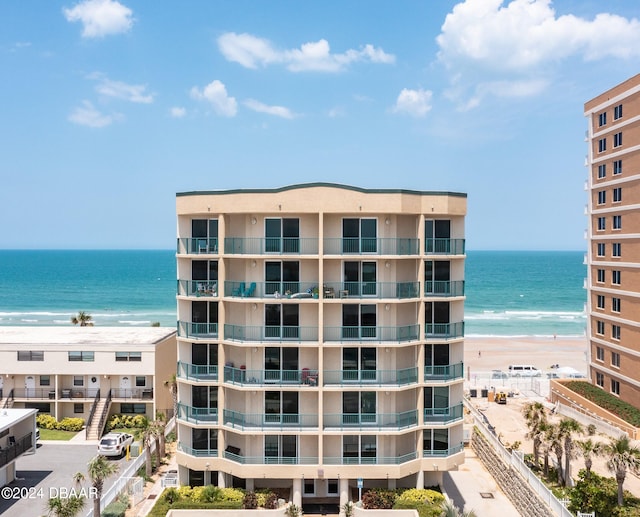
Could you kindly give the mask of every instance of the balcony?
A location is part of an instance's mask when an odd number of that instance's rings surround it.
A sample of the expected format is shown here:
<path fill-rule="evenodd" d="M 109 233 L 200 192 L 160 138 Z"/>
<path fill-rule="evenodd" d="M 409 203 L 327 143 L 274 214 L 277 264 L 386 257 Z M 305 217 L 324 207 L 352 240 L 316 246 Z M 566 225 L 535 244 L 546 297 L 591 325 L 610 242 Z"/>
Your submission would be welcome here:
<path fill-rule="evenodd" d="M 409 410 L 409 411 L 398 413 L 356 413 L 324 414 L 324 429 L 330 429 L 350 430 L 357 429 L 399 430 L 417 425 L 417 410 Z"/>
<path fill-rule="evenodd" d="M 324 254 L 329 255 L 392 255 L 399 256 L 418 255 L 419 243 L 418 239 L 404 238 L 324 238 Z"/>
<path fill-rule="evenodd" d="M 218 409 L 206 407 L 205 408 L 189 406 L 178 402 L 177 407 L 177 418 L 184 421 L 197 424 L 210 424 L 218 422 Z"/>
<path fill-rule="evenodd" d="M 411 452 L 398 456 L 367 456 L 327 457 L 323 459 L 324 464 L 329 465 L 398 465 L 417 459 L 417 452 Z"/>
<path fill-rule="evenodd" d="M 323 382 L 325 386 L 351 386 L 355 385 L 378 386 L 401 386 L 416 383 L 418 379 L 418 367 L 416 367 L 394 370 L 325 370 L 323 373 Z"/>
<path fill-rule="evenodd" d="M 245 430 L 295 430 L 310 429 L 317 428 L 319 420 L 317 413 L 311 414 L 284 413 L 248 414 L 225 409 L 224 412 L 224 425 Z"/>
<path fill-rule="evenodd" d="M 194 457 L 218 457 L 218 449 L 196 449 L 189 446 L 181 442 L 178 442 L 177 447 L 178 450 L 184 453 Z"/>
<path fill-rule="evenodd" d="M 225 254 L 236 255 L 318 255 L 318 238 L 250 238 L 228 237 L 224 239 L 224 250 Z"/>
<path fill-rule="evenodd" d="M 431 255 L 431 254 L 440 255 L 463 255 L 465 252 L 465 239 L 435 238 L 429 238 L 425 240 L 425 253 Z"/>
<path fill-rule="evenodd" d="M 8 447 L 0 450 L 0 468 L 5 466 L 33 447 L 32 433 L 27 433 L 27 434 L 18 439 L 17 441 Z"/>
<path fill-rule="evenodd" d="M 455 297 L 464 296 L 464 281 L 461 280 L 457 281 L 425 281 L 425 290 L 424 297 Z"/>
<path fill-rule="evenodd" d="M 208 323 L 192 322 L 178 321 L 178 327 L 177 332 L 179 337 L 200 339 L 213 338 L 218 338 L 218 323 Z"/>
<path fill-rule="evenodd" d="M 218 238 L 177 238 L 177 254 L 218 254 Z"/>
<path fill-rule="evenodd" d="M 218 297 L 218 292 L 217 281 L 197 280 L 177 280 L 177 295 L 182 296 L 209 297 Z"/>
<path fill-rule="evenodd" d="M 218 369 L 217 365 L 196 365 L 178 361 L 177 366 L 177 374 L 178 378 L 189 380 L 201 381 L 206 382 L 218 380 Z"/>
<path fill-rule="evenodd" d="M 433 365 L 429 366 L 425 365 L 424 370 L 424 382 L 447 381 L 464 378 L 464 367 L 462 362 L 449 365 Z"/>
<path fill-rule="evenodd" d="M 229 451 L 224 451 L 224 458 L 241 464 L 258 465 L 313 465 L 318 464 L 318 457 L 300 457 L 280 456 L 276 455 L 272 456 L 245 456 Z"/>
<path fill-rule="evenodd" d="M 146 400 L 153 401 L 153 388 L 135 388 L 131 389 L 119 388 L 111 388 L 111 395 L 112 399 L 123 399 Z"/>
<path fill-rule="evenodd" d="M 443 408 L 424 408 L 424 424 L 445 424 L 460 420 L 463 418 L 463 404 L 461 403 L 457 405 Z"/>
<path fill-rule="evenodd" d="M 324 340 L 327 342 L 374 342 L 385 343 L 383 342 L 395 343 L 406 342 L 418 339 L 419 333 L 419 325 L 409 325 L 405 326 L 378 327 L 370 326 L 353 327 L 351 326 L 339 327 L 324 327 Z"/>
<path fill-rule="evenodd" d="M 224 382 L 237 385 L 249 385 L 253 386 L 260 385 L 276 386 L 289 385 L 302 385 L 313 386 L 317 385 L 317 371 L 308 369 L 296 370 L 276 370 L 272 369 L 264 370 L 248 370 L 241 368 L 236 368 L 229 366 L 225 366 L 224 371 Z"/>
<path fill-rule="evenodd" d="M 69 388 L 63 388 L 58 391 L 58 394 L 61 399 L 91 399 L 95 398 L 100 388 L 92 388 L 72 387 Z M 50 390 L 46 390 L 49 395 L 45 398 L 53 398 L 50 394 Z M 19 398 L 15 394 L 17 392 L 21 390 L 15 390 L 14 394 L 15 398 Z M 30 391 L 28 388 L 26 391 Z"/>
<path fill-rule="evenodd" d="M 301 299 L 314 297 L 313 292 L 318 286 L 318 282 L 281 282 L 277 281 L 269 282 L 255 282 L 225 281 L 224 286 L 224 296 L 229 297 L 245 298 L 276 299 Z"/>
<path fill-rule="evenodd" d="M 384 299 L 400 299 L 415 298 L 419 296 L 419 282 L 329 282 L 325 283 L 323 291 L 325 299 L 338 298 L 361 298 Z"/>
<path fill-rule="evenodd" d="M 453 455 L 462 452 L 464 449 L 464 443 L 459 444 L 448 448 L 443 450 L 427 449 L 423 450 L 423 458 L 436 457 L 445 457 Z"/>
<path fill-rule="evenodd" d="M 224 329 L 224 340 L 243 342 L 291 342 L 314 341 L 318 341 L 318 327 L 286 326 L 247 326 L 241 325 L 225 324 Z"/>
<path fill-rule="evenodd" d="M 13 388 L 13 395 L 14 399 L 25 399 L 29 400 L 40 399 L 38 400 L 47 399 L 55 399 L 56 393 L 54 389 L 50 388 L 26 388 L 22 389 L 18 388 Z"/>
<path fill-rule="evenodd" d="M 428 338 L 444 338 L 443 339 L 464 337 L 464 322 L 457 322 L 455 323 L 445 323 L 425 324 L 425 337 Z"/>

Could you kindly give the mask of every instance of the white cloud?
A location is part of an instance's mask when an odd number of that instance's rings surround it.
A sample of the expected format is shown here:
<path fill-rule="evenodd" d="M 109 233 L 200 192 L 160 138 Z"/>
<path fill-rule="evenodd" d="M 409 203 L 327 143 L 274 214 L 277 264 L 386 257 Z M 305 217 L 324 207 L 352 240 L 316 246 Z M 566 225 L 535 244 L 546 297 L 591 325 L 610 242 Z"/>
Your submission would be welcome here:
<path fill-rule="evenodd" d="M 393 109 L 395 113 L 407 114 L 414 117 L 424 117 L 432 108 L 431 102 L 432 96 L 432 91 L 420 89 L 418 90 L 413 90 L 404 88 L 399 94 Z"/>
<path fill-rule="evenodd" d="M 153 94 L 147 93 L 145 85 L 132 85 L 119 81 L 113 81 L 99 74 L 93 74 L 88 78 L 99 80 L 99 84 L 96 87 L 96 91 L 100 94 L 104 96 L 125 100 L 131 102 L 148 104 L 153 102 L 154 98 Z"/>
<path fill-rule="evenodd" d="M 186 109 L 182 107 L 173 107 L 169 110 L 171 117 L 176 118 L 183 118 L 186 114 Z"/>
<path fill-rule="evenodd" d="M 235 98 L 228 95 L 224 84 L 218 80 L 215 80 L 200 90 L 196 87 L 192 88 L 190 93 L 192 98 L 209 102 L 217 114 L 228 117 L 234 117 L 237 113 L 237 102 Z"/>
<path fill-rule="evenodd" d="M 108 115 L 103 114 L 94 107 L 90 101 L 84 100 L 81 106 L 75 108 L 69 116 L 68 120 L 76 124 L 95 128 L 99 128 L 107 126 L 123 117 L 120 114 Z"/>
<path fill-rule="evenodd" d="M 115 0 L 84 0 L 70 9 L 64 8 L 63 13 L 68 22 L 74 22 L 80 21 L 83 26 L 82 36 L 86 38 L 102 37 L 107 35 L 127 32 L 133 26 L 132 10 Z"/>
<path fill-rule="evenodd" d="M 550 0 L 466 0 L 457 4 L 447 16 L 436 40 L 440 48 L 438 58 L 456 78 L 449 92 L 450 96 L 468 96 L 467 89 L 471 89 L 476 100 L 465 100 L 465 104 L 473 104 L 485 95 L 506 96 L 523 96 L 539 94 L 550 82 L 549 78 L 561 62 L 571 58 L 580 58 L 586 61 L 610 57 L 623 58 L 640 56 L 640 22 L 635 18 L 629 19 L 613 14 L 599 14 L 592 21 L 572 14 L 557 16 Z"/>
<path fill-rule="evenodd" d="M 306 71 L 339 72 L 356 62 L 366 62 L 390 64 L 395 62 L 395 56 L 386 53 L 381 49 L 368 44 L 358 50 L 350 49 L 341 54 L 332 54 L 327 40 L 323 39 L 316 42 L 303 43 L 300 48 L 285 50 L 276 49 L 269 40 L 248 34 L 225 33 L 218 38 L 218 46 L 220 51 L 227 60 L 236 62 L 247 68 L 255 69 L 259 67 L 264 67 L 274 64 L 284 65 L 288 70 L 295 72 Z"/>
<path fill-rule="evenodd" d="M 249 99 L 244 101 L 244 105 L 250 109 L 257 112 L 264 113 L 276 116 L 287 119 L 293 119 L 295 116 L 288 108 L 280 106 L 270 106 L 253 99 Z"/>

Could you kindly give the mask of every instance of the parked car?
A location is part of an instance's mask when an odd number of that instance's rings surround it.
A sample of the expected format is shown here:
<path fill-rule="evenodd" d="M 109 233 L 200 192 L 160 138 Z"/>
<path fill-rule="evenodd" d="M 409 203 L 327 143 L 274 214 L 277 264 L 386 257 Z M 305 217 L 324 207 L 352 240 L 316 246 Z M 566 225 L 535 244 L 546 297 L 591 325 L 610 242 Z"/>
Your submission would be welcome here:
<path fill-rule="evenodd" d="M 110 457 L 122 457 L 126 452 L 128 446 L 132 445 L 134 439 L 132 435 L 127 433 L 109 433 L 104 435 L 100 441 L 98 447 L 98 454 Z"/>
<path fill-rule="evenodd" d="M 510 365 L 508 368 L 510 375 L 514 377 L 540 377 L 542 374 L 542 372 L 534 366 L 530 365 Z"/>

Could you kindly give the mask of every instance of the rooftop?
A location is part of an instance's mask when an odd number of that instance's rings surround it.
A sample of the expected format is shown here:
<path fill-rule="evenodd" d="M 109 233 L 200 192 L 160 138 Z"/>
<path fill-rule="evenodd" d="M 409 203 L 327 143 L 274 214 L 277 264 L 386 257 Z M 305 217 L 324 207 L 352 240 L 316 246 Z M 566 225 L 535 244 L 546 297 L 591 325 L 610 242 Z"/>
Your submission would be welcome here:
<path fill-rule="evenodd" d="M 60 344 L 69 345 L 80 344 L 103 345 L 123 344 L 136 345 L 157 343 L 176 333 L 176 329 L 165 327 L 77 327 L 73 326 L 65 327 L 6 326 L 8 327 L 0 327 L 0 345 L 14 344 L 27 345 Z"/>
<path fill-rule="evenodd" d="M 13 425 L 37 413 L 38 409 L 14 408 L 10 408 L 6 409 L 0 409 L 0 432 L 10 428 Z"/>

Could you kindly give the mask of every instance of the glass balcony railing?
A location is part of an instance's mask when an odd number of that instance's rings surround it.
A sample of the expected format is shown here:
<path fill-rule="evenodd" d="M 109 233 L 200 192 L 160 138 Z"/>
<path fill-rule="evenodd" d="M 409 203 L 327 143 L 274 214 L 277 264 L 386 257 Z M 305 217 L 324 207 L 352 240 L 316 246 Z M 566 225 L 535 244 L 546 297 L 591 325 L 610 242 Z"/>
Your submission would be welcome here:
<path fill-rule="evenodd" d="M 177 238 L 177 254 L 218 254 L 218 238 L 206 238 Z"/>
<path fill-rule="evenodd" d="M 231 297 L 247 298 L 251 297 L 258 298 L 277 299 L 281 298 L 286 299 L 300 299 L 318 297 L 318 282 L 282 282 L 278 281 L 268 282 L 255 282 L 225 281 L 224 286 L 224 296 Z"/>
<path fill-rule="evenodd" d="M 203 423 L 218 423 L 218 409 L 205 407 L 206 408 L 195 407 L 189 406 L 178 402 L 177 407 L 178 412 L 177 415 L 178 419 L 198 424 Z"/>
<path fill-rule="evenodd" d="M 217 365 L 195 365 L 179 361 L 177 364 L 177 376 L 182 379 L 201 381 L 214 381 L 218 379 L 218 369 Z"/>
<path fill-rule="evenodd" d="M 177 280 L 177 295 L 182 296 L 209 297 L 218 297 L 218 286 L 217 281 L 197 280 Z"/>
<path fill-rule="evenodd" d="M 432 337 L 439 338 L 456 338 L 464 336 L 464 322 L 457 322 L 453 323 L 445 323 L 425 324 L 425 336 L 428 338 Z"/>
<path fill-rule="evenodd" d="M 244 456 L 228 451 L 224 451 L 224 458 L 241 464 L 264 465 L 312 465 L 318 463 L 318 457 L 295 457 L 274 455 L 254 456 Z"/>
<path fill-rule="evenodd" d="M 178 321 L 178 328 L 177 332 L 179 337 L 190 338 L 218 338 L 218 323 L 206 323 L 192 322 Z"/>
<path fill-rule="evenodd" d="M 461 255 L 465 253 L 465 239 L 435 238 L 427 238 L 425 241 L 425 254 L 450 255 Z"/>
<path fill-rule="evenodd" d="M 270 386 L 279 385 L 302 385 L 313 386 L 317 385 L 317 381 L 318 375 L 316 370 L 307 369 L 297 370 L 277 370 L 273 369 L 263 370 L 249 370 L 225 366 L 224 371 L 224 380 L 226 383 L 242 385 L 266 385 Z"/>
<path fill-rule="evenodd" d="M 319 420 L 318 414 L 279 413 L 249 414 L 225 409 L 223 414 L 224 416 L 224 424 L 233 428 L 246 429 L 260 429 L 264 430 L 317 428 Z"/>
<path fill-rule="evenodd" d="M 246 326 L 242 325 L 224 324 L 224 340 L 244 342 L 291 342 L 314 341 L 318 341 L 318 327 L 286 326 Z"/>
<path fill-rule="evenodd" d="M 385 429 L 389 430 L 396 429 L 402 429 L 417 425 L 417 410 L 409 410 L 409 411 L 398 413 L 351 413 L 329 414 L 324 414 L 324 425 L 325 429 L 329 428 L 342 429 Z"/>
<path fill-rule="evenodd" d="M 457 281 L 425 281 L 425 288 L 424 297 L 445 297 L 464 296 L 464 281 L 461 280 Z"/>
<path fill-rule="evenodd" d="M 440 408 L 424 408 L 424 424 L 444 424 L 463 419 L 463 404 L 461 403 L 455 406 Z"/>
<path fill-rule="evenodd" d="M 387 299 L 399 299 L 414 298 L 419 296 L 419 282 L 329 282 L 324 284 L 323 293 L 324 299 L 337 298 L 364 298 Z"/>
<path fill-rule="evenodd" d="M 461 363 L 446 365 L 425 365 L 424 370 L 424 379 L 426 382 L 441 381 L 447 381 L 455 379 L 463 378 L 464 374 L 464 367 L 462 361 Z"/>
<path fill-rule="evenodd" d="M 397 456 L 376 456 L 375 454 L 370 456 L 354 456 L 332 457 L 324 457 L 323 462 L 328 465 L 398 465 L 417 459 L 417 452 L 410 452 L 405 454 Z"/>
<path fill-rule="evenodd" d="M 254 238 L 226 237 L 224 240 L 224 250 L 225 254 L 241 255 L 243 254 L 256 255 L 269 255 L 273 254 L 278 255 L 318 255 L 318 238 Z"/>
<path fill-rule="evenodd" d="M 416 383 L 418 379 L 418 367 L 409 368 L 394 370 L 325 370 L 323 380 L 325 386 L 330 385 L 336 385 L 340 386 L 347 385 L 351 386 L 355 385 L 380 386 L 398 386 Z"/>
<path fill-rule="evenodd" d="M 383 327 L 367 326 L 353 327 L 349 326 L 337 327 L 324 327 L 324 337 L 325 341 L 332 342 L 391 342 L 396 343 L 417 340 L 419 335 L 419 325 L 407 325 L 405 326 L 397 326 Z"/>
<path fill-rule="evenodd" d="M 23 454 L 34 447 L 32 433 L 30 432 L 15 440 L 5 447 L 0 450 L 0 469 Z"/>
<path fill-rule="evenodd" d="M 401 256 L 414 255 L 418 255 L 419 243 L 418 239 L 404 238 L 324 238 L 324 254 L 329 255 L 397 255 Z"/>
<path fill-rule="evenodd" d="M 187 454 L 191 456 L 198 457 L 218 457 L 218 449 L 209 449 L 193 448 L 179 441 L 177 445 L 178 450 Z"/>
<path fill-rule="evenodd" d="M 459 444 L 448 448 L 443 450 L 435 449 L 427 449 L 423 450 L 423 457 L 427 458 L 428 457 L 445 457 L 453 455 L 463 451 L 464 449 L 464 443 Z"/>

